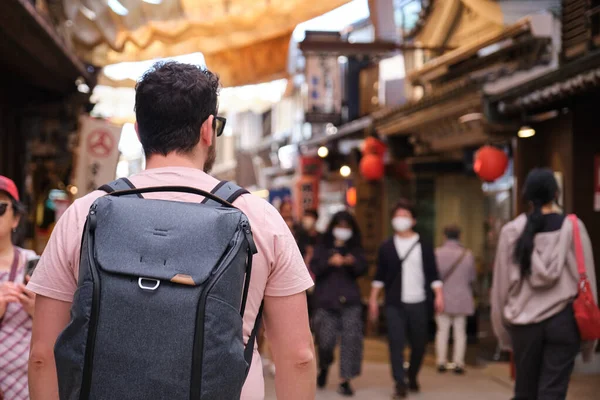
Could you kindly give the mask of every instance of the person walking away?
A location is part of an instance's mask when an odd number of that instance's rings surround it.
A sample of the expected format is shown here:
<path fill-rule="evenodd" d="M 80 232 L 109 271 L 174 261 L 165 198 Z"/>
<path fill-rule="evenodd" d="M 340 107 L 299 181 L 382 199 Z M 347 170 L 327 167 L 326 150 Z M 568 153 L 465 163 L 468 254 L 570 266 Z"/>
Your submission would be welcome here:
<path fill-rule="evenodd" d="M 566 398 L 570 378 L 577 354 L 582 350 L 584 362 L 591 359 L 596 343 L 592 341 L 582 342 L 575 318 L 572 303 L 578 293 L 579 275 L 575 252 L 574 225 L 564 214 L 555 211 L 553 206 L 560 191 L 552 170 L 548 169 L 534 169 L 528 174 L 523 191 L 524 200 L 530 205 L 529 213 L 520 215 L 502 228 L 495 260 L 491 296 L 493 328 L 502 349 L 512 351 L 516 369 L 515 400 L 557 400 Z M 577 221 L 585 259 L 586 271 L 596 303 L 598 299 L 591 242 L 583 222 Z"/>
<path fill-rule="evenodd" d="M 384 243 L 379 250 L 376 273 L 372 286 L 369 304 L 370 319 L 377 322 L 379 315 L 379 305 L 378 300 L 381 290 L 385 288 L 385 306 L 393 377 L 396 383 L 394 398 L 403 398 L 407 396 L 407 389 L 416 392 L 420 391 L 418 376 L 424 358 L 428 337 L 428 325 L 434 311 L 442 312 L 444 308 L 443 285 L 439 278 L 433 246 L 414 231 L 417 216 L 411 201 L 403 199 L 396 204 L 391 214 L 395 235 Z M 410 366 L 406 378 L 404 367 L 404 348 L 407 337 L 411 347 Z"/>
<path fill-rule="evenodd" d="M 305 210 L 302 218 L 301 225 L 297 235 L 297 242 L 313 281 L 316 279 L 310 267 L 311 261 L 314 255 L 314 252 L 317 245 L 322 239 L 322 235 L 317 229 L 317 222 L 319 219 L 319 213 L 314 208 Z M 307 292 L 309 315 L 311 321 L 314 314 L 313 298 L 312 297 L 313 288 Z"/>
<path fill-rule="evenodd" d="M 202 67 L 174 62 L 159 62 L 147 71 L 136 86 L 136 127 L 147 159 L 146 170 L 130 177 L 130 183 L 137 188 L 149 188 L 163 186 L 188 186 L 205 191 L 211 191 L 221 184 L 208 174 L 216 158 L 216 141 L 224 129 L 225 119 L 218 116 L 219 77 Z M 243 343 L 231 343 L 237 355 L 241 345 L 247 345 L 261 306 L 264 300 L 264 322 L 277 367 L 275 382 L 277 397 L 288 400 L 309 400 L 315 397 L 316 364 L 313 343 L 308 320 L 305 291 L 313 285 L 291 233 L 276 209 L 255 195 L 243 194 L 233 204 L 247 216 L 258 253 L 252 257 L 253 264 L 243 321 Z M 107 193 L 96 191 L 75 201 L 58 222 L 29 285 L 30 289 L 37 294 L 29 372 L 31 400 L 55 400 L 59 398 L 54 349 L 57 338 L 69 323 L 69 312 L 77 286 L 79 272 L 80 244 L 90 206 Z M 260 358 L 255 345 L 240 400 L 260 400 L 264 398 L 264 383 Z M 144 193 L 143 202 L 157 199 L 190 203 L 197 203 L 203 199 L 193 193 Z M 149 369 L 123 371 L 133 378 L 128 381 L 144 389 L 145 384 L 170 384 L 166 379 L 148 380 Z M 171 233 L 157 226 L 156 238 L 167 251 L 176 243 Z M 118 398 L 140 399 L 140 391 L 131 391 Z M 197 255 L 191 250 L 190 259 L 206 257 L 199 242 Z M 203 377 L 215 370 L 218 364 L 202 370 Z M 233 385 L 213 388 L 231 391 Z M 147 343 L 149 355 L 153 352 L 152 343 Z M 190 398 L 189 393 L 171 399 Z M 159 253 L 154 255 L 159 260 L 167 256 Z M 194 381 L 190 390 L 200 390 Z M 114 364 L 117 369 L 126 359 Z M 162 285 L 154 293 L 161 294 Z M 218 233 L 221 227 L 211 227 Z M 187 282 L 185 275 L 178 280 Z M 167 280 L 165 290 L 171 287 Z M 165 269 L 174 268 L 167 263 Z M 176 386 L 176 390 L 189 391 Z M 139 290 L 135 279 L 135 290 Z M 144 288 L 153 284 L 145 283 Z"/>
<path fill-rule="evenodd" d="M 4 396 L 5 400 L 29 400 L 29 394 L 27 382 L 27 372 L 35 294 L 24 287 L 24 283 L 29 278 L 26 274 L 26 262 L 36 256 L 34 252 L 22 249 L 13 245 L 12 236 L 25 212 L 24 207 L 20 202 L 18 190 L 14 182 L 5 176 L 0 176 L 0 399 Z"/>
<path fill-rule="evenodd" d="M 342 380 L 337 391 L 344 396 L 354 396 L 354 391 L 350 383 L 352 379 L 360 375 L 363 352 L 363 328 L 361 298 L 357 279 L 367 272 L 367 264 L 361 241 L 361 235 L 355 218 L 348 212 L 342 211 L 334 215 L 324 236 L 321 244 L 317 245 L 311 264 L 311 268 L 316 277 L 314 296 L 315 300 L 315 326 L 319 358 L 318 386 L 322 388 L 326 386 L 328 373 L 334 358 L 334 351 L 339 337 L 341 336 L 340 376 Z"/>
<path fill-rule="evenodd" d="M 304 212 L 301 222 L 301 226 L 298 233 L 298 244 L 307 264 L 310 265 L 310 260 L 314 253 L 314 249 L 321 240 L 322 236 L 317 229 L 317 223 L 319 215 L 316 209 L 306 209 Z"/>
<path fill-rule="evenodd" d="M 441 374 L 448 369 L 448 362 L 447 358 L 449 334 L 452 326 L 454 344 L 453 353 L 453 363 L 452 368 L 456 374 L 465 374 L 465 357 L 467 342 L 466 325 L 467 317 L 474 314 L 474 302 L 472 290 L 472 285 L 476 277 L 475 262 L 472 252 L 460 243 L 461 229 L 457 226 L 449 226 L 444 229 L 446 240 L 444 244 L 435 251 L 439 275 L 443 283 L 444 311 L 436 316 L 437 329 L 436 340 L 436 350 L 438 370 Z"/>

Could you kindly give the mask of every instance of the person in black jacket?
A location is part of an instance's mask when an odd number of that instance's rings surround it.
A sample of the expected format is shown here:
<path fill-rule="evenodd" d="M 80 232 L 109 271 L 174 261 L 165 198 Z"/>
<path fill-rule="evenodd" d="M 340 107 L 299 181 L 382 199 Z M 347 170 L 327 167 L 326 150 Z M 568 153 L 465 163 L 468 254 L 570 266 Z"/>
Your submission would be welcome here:
<path fill-rule="evenodd" d="M 321 243 L 317 245 L 311 263 L 311 268 L 316 278 L 314 296 L 316 310 L 315 319 L 316 338 L 319 354 L 320 370 L 318 378 L 318 387 L 325 387 L 329 368 L 333 361 L 333 354 L 339 336 L 341 336 L 341 357 L 340 364 L 342 381 L 339 388 L 339 393 L 351 397 L 354 393 L 349 381 L 360 374 L 362 361 L 363 345 L 363 328 L 361 299 L 357 278 L 366 273 L 367 263 L 361 243 L 361 235 L 356 221 L 350 213 L 343 211 L 334 215 Z"/>
<path fill-rule="evenodd" d="M 439 279 L 433 245 L 422 239 L 413 229 L 416 223 L 416 215 L 412 204 L 406 200 L 400 200 L 392 212 L 392 225 L 396 234 L 382 245 L 379 250 L 376 276 L 372 284 L 369 308 L 370 318 L 375 321 L 379 315 L 378 299 L 381 289 L 385 289 L 385 310 L 387 319 L 389 342 L 393 376 L 396 383 L 395 398 L 403 398 L 407 396 L 407 388 L 418 393 L 420 389 L 417 378 L 423 360 L 428 339 L 428 324 L 433 315 L 434 304 L 437 312 L 444 311 L 442 283 Z M 407 378 L 405 377 L 403 353 L 407 336 L 411 346 L 410 365 Z"/>

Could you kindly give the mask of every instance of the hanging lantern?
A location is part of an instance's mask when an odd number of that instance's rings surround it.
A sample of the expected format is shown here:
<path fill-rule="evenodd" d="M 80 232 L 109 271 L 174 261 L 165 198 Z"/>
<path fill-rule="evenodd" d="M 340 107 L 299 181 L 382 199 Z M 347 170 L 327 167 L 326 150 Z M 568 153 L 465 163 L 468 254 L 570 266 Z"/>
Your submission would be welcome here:
<path fill-rule="evenodd" d="M 367 154 L 363 156 L 360 162 L 359 169 L 362 176 L 366 179 L 370 181 L 374 181 L 379 180 L 383 178 L 385 172 L 385 168 L 383 158 L 375 154 Z"/>
<path fill-rule="evenodd" d="M 355 207 L 357 202 L 357 191 L 355 187 L 349 187 L 346 193 L 346 202 L 349 207 Z"/>
<path fill-rule="evenodd" d="M 363 149 L 363 155 L 370 154 L 374 154 L 383 157 L 386 150 L 386 145 L 380 140 L 375 137 L 371 136 L 366 138 L 364 142 Z"/>
<path fill-rule="evenodd" d="M 492 146 L 487 145 L 480 148 L 475 155 L 474 168 L 475 173 L 485 182 L 492 182 L 503 176 L 508 166 L 509 162 L 508 158 L 504 151 Z"/>

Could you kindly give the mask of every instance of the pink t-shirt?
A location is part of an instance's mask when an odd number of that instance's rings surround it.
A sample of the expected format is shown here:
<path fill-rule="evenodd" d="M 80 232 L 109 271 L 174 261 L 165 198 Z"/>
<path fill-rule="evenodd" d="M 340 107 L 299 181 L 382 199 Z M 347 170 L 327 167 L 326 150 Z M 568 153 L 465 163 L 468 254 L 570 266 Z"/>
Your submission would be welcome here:
<path fill-rule="evenodd" d="M 244 339 L 247 341 L 264 295 L 276 297 L 294 295 L 309 289 L 313 283 L 291 232 L 275 208 L 265 201 L 253 195 L 243 195 L 234 204 L 245 213 L 249 219 L 259 254 L 254 256 L 251 282 L 244 319 Z M 86 218 L 91 204 L 105 192 L 96 191 L 76 201 L 59 220 L 27 288 L 40 295 L 71 303 L 77 286 L 79 264 L 80 244 Z M 219 181 L 199 170 L 180 167 L 169 167 L 147 170 L 130 178 L 131 182 L 137 187 L 164 186 L 190 186 L 209 191 L 217 185 Z M 264 384 L 261 360 L 255 347 L 253 362 L 242 395 L 241 400 L 262 400 L 264 396 Z M 148 198 L 192 202 L 198 202 L 203 199 L 196 195 L 181 193 L 152 193 L 143 195 Z"/>

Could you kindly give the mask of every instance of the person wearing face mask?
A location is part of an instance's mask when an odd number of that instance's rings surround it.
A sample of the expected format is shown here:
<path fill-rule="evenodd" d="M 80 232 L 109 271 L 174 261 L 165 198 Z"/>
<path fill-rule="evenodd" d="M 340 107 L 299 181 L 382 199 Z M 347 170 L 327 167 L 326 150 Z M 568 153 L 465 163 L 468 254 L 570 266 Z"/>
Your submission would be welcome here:
<path fill-rule="evenodd" d="M 318 231 L 316 227 L 319 215 L 316 209 L 305 209 L 301 222 L 301 223 L 296 232 L 297 243 L 306 265 L 314 282 L 315 277 L 310 268 L 310 263 L 313 256 L 315 247 L 320 241 L 322 236 Z M 312 321 L 314 313 L 313 306 L 313 287 L 307 293 L 307 297 L 309 312 L 309 317 Z"/>
<path fill-rule="evenodd" d="M 407 388 L 416 393 L 420 390 L 418 376 L 424 356 L 429 335 L 428 325 L 433 316 L 433 308 L 439 313 L 444 309 L 442 283 L 439 278 L 433 245 L 422 239 L 413 229 L 416 223 L 416 214 L 413 206 L 408 200 L 400 200 L 392 211 L 392 225 L 396 234 L 384 243 L 379 250 L 376 276 L 372 284 L 369 306 L 369 312 L 372 322 L 379 319 L 379 305 L 378 300 L 381 290 L 385 288 L 385 310 L 387 319 L 389 343 L 393 377 L 396 383 L 394 399 L 407 397 Z M 410 366 L 406 377 L 404 367 L 404 348 L 407 337 L 411 347 Z"/>
<path fill-rule="evenodd" d="M 361 243 L 361 237 L 357 222 L 350 213 L 343 211 L 334 215 L 321 243 L 317 244 L 310 266 L 316 278 L 314 295 L 316 308 L 315 321 L 316 336 L 319 355 L 319 372 L 317 384 L 321 389 L 326 386 L 329 368 L 333 361 L 335 346 L 341 335 L 340 368 L 341 382 L 338 389 L 339 393 L 345 396 L 351 396 L 355 394 L 350 384 L 351 380 L 359 375 L 361 370 L 363 347 L 363 328 L 361 299 L 357 278 L 367 272 L 367 263 Z"/>
<path fill-rule="evenodd" d="M 301 226 L 298 232 L 298 243 L 300 250 L 306 261 L 307 265 L 310 265 L 310 261 L 314 253 L 315 247 L 320 240 L 322 235 L 318 232 L 316 224 L 319 218 L 318 212 L 314 209 L 306 209 L 301 221 Z"/>

